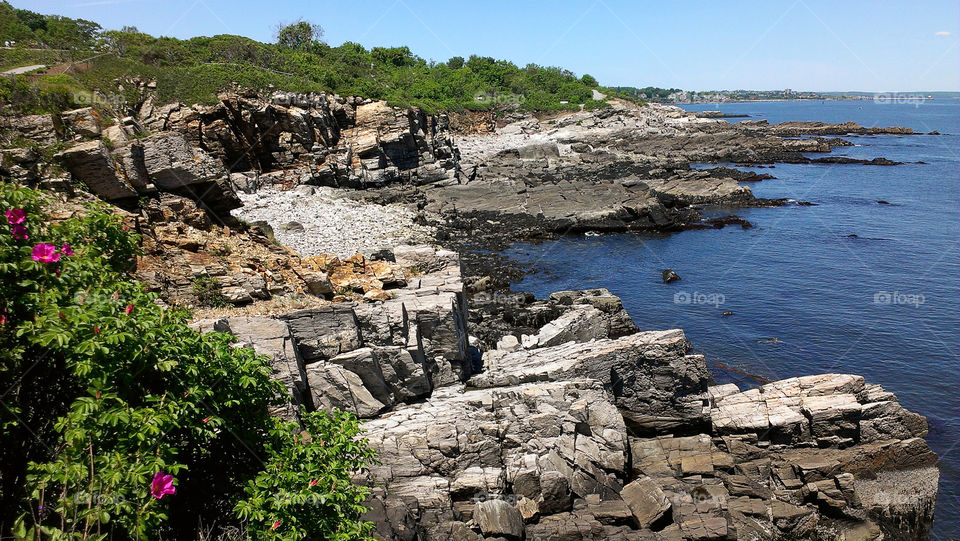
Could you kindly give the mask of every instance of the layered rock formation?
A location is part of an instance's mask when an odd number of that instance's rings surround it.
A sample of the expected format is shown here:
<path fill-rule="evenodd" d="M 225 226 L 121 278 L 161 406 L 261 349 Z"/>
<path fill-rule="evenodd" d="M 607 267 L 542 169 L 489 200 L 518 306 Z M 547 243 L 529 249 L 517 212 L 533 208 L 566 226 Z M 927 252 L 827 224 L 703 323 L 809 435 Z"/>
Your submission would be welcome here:
<path fill-rule="evenodd" d="M 262 184 L 301 184 L 355 188 L 376 187 L 395 182 L 427 184 L 456 178 L 457 172 L 457 152 L 447 131 L 446 116 L 428 116 L 417 108 L 399 109 L 378 101 L 324 94 L 300 94 L 277 92 L 265 100 L 253 95 L 224 94 L 217 105 L 206 107 L 175 104 L 156 106 L 149 100 L 139 111 L 143 124 L 152 130 L 181 132 L 195 147 L 202 148 L 226 164 L 237 184 L 245 188 Z"/>
<path fill-rule="evenodd" d="M 381 461 L 357 479 L 372 486 L 369 515 L 380 539 L 671 539 L 921 539 L 929 533 L 938 481 L 937 458 L 923 440 L 927 430 L 924 418 L 903 409 L 892 394 L 858 376 L 838 374 L 794 378 L 742 391 L 733 385 L 712 386 L 703 357 L 692 353 L 682 330 L 638 332 L 617 298 L 605 290 L 559 292 L 546 300 L 517 299 L 508 317 L 487 299 L 469 316 L 457 255 L 424 245 L 395 249 L 396 266 L 421 269 L 388 299 L 374 303 L 342 303 L 259 318 L 234 317 L 198 322 L 199 329 L 224 331 L 271 358 L 276 376 L 289 390 L 289 401 L 274 413 L 296 420 L 303 410 L 343 408 L 365 418 L 365 435 Z M 468 317 L 496 348 L 484 352 L 482 369 L 468 343 Z"/>

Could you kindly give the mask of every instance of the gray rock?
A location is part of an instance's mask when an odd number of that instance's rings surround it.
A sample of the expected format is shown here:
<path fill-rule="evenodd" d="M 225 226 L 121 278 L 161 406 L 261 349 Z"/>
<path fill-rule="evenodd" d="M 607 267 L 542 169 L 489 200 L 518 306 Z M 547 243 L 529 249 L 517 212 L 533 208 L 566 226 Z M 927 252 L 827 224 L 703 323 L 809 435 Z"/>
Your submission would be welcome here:
<path fill-rule="evenodd" d="M 367 347 L 344 353 L 330 359 L 330 363 L 340 365 L 358 375 L 361 379 L 365 388 L 380 402 L 386 406 L 392 406 L 398 403 L 411 401 L 428 395 L 431 390 L 431 385 L 422 365 L 416 362 L 405 348 L 395 346 Z"/>
<path fill-rule="evenodd" d="M 397 407 L 391 414 L 365 423 L 366 437 L 380 454 L 381 465 L 371 467 L 370 483 L 385 487 L 388 495 L 411 494 L 418 498 L 422 510 L 432 509 L 438 520 L 455 518 L 457 504 L 493 499 L 511 493 L 521 493 L 538 504 L 541 514 L 569 509 L 574 475 L 592 479 L 592 483 L 579 483 L 599 490 L 616 486 L 617 477 L 622 476 L 626 466 L 626 431 L 621 418 L 598 383 L 587 381 L 530 384 L 499 389 L 463 391 L 455 387 L 436 389 L 426 403 Z"/>
<path fill-rule="evenodd" d="M 305 272 L 302 277 L 311 294 L 319 296 L 333 294 L 333 286 L 331 283 L 327 274 L 320 272 Z"/>
<path fill-rule="evenodd" d="M 62 124 L 58 116 L 47 114 L 40 115 L 29 115 L 18 117 L 11 116 L 0 118 L 0 125 L 5 129 L 17 132 L 20 136 L 34 141 L 45 147 L 55 144 L 57 142 L 62 131 Z"/>
<path fill-rule="evenodd" d="M 304 362 L 308 364 L 333 358 L 338 355 L 361 347 L 361 339 L 356 316 L 351 306 L 331 305 L 317 308 L 301 310 L 281 315 L 280 319 L 288 323 Z"/>
<path fill-rule="evenodd" d="M 227 216 L 230 210 L 240 207 L 242 204 L 231 184 L 228 173 L 223 164 L 207 153 L 195 148 L 179 133 L 164 132 L 140 140 L 139 144 L 142 148 L 143 169 L 149 179 L 158 189 L 186 196 L 205 205 L 218 214 Z"/>
<path fill-rule="evenodd" d="M 503 500 L 496 499 L 477 503 L 474 513 L 474 519 L 485 536 L 503 536 L 509 539 L 522 539 L 524 532 L 524 525 L 522 515 L 518 509 Z"/>
<path fill-rule="evenodd" d="M 117 166 L 103 142 L 98 140 L 76 144 L 55 156 L 74 177 L 85 184 L 93 194 L 108 201 L 120 201 L 133 199 L 137 197 L 137 193 L 126 179 L 122 171 Z"/>
<path fill-rule="evenodd" d="M 626 485 L 621 492 L 621 496 L 630 509 L 638 524 L 643 528 L 647 528 L 661 517 L 670 509 L 671 505 L 658 484 L 647 476 L 636 480 Z"/>
<path fill-rule="evenodd" d="M 524 343 L 524 348 L 548 347 L 563 344 L 569 342 L 586 342 L 596 339 L 608 338 L 610 324 L 601 311 L 589 305 L 580 305 L 566 312 L 560 317 L 541 328 L 537 336 Z"/>
<path fill-rule="evenodd" d="M 227 172 L 221 163 L 205 153 L 193 148 L 183 136 L 177 133 L 160 133 L 141 140 L 145 170 L 159 189 L 170 190 L 196 185 L 208 181 L 227 176 Z"/>
<path fill-rule="evenodd" d="M 373 397 L 369 391 L 364 387 L 362 379 L 356 374 L 338 365 L 320 362 L 306 367 L 307 379 L 312 396 L 313 405 L 319 409 L 330 410 L 337 409 L 351 412 L 362 418 L 372 418 L 385 410 L 387 406 Z"/>
<path fill-rule="evenodd" d="M 648 431 L 684 425 L 697 425 L 706 421 L 701 402 L 709 377 L 703 358 L 696 355 L 686 355 L 689 346 L 681 330 L 641 332 L 614 340 L 604 339 L 582 344 L 574 343 L 507 354 L 491 361 L 485 372 L 470 378 L 469 385 L 480 388 L 498 387 L 536 381 L 560 381 L 571 378 L 586 377 L 602 382 L 611 392 L 628 422 L 635 430 Z"/>
<path fill-rule="evenodd" d="M 906 439 L 925 436 L 927 429 L 925 421 L 900 406 L 892 395 L 876 385 L 866 386 L 862 377 L 842 374 L 827 374 L 787 379 L 743 392 L 713 392 L 711 416 L 714 431 L 719 434 L 758 433 L 761 438 L 780 443 L 815 443 L 821 446 L 844 446 L 858 441 L 869 442 L 892 438 Z"/>
<path fill-rule="evenodd" d="M 101 133 L 100 122 L 101 118 L 99 113 L 89 106 L 85 108 L 62 112 L 60 116 L 65 128 L 71 133 L 82 138 L 100 137 Z"/>

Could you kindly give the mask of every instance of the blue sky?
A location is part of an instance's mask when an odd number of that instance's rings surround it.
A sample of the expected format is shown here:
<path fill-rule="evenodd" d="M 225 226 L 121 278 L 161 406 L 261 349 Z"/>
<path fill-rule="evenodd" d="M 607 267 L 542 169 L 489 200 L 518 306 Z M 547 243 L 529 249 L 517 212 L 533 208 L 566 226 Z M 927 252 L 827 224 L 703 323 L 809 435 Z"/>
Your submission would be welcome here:
<path fill-rule="evenodd" d="M 578 74 L 590 73 L 605 85 L 656 86 L 700 90 L 723 89 L 761 89 L 895 91 L 960 90 L 960 1 L 831 1 L 807 0 L 722 2 L 598 0 L 563 1 L 427 0 L 330 1 L 144 0 L 10 0 L 15 7 L 94 20 L 109 30 L 132 24 L 148 34 L 181 37 L 230 33 L 269 42 L 274 24 L 303 17 L 324 27 L 328 44 L 356 41 L 367 47 L 406 45 L 421 57 L 441 61 L 456 55 L 477 54 L 510 60 L 521 65 L 531 62 L 568 68 Z"/>

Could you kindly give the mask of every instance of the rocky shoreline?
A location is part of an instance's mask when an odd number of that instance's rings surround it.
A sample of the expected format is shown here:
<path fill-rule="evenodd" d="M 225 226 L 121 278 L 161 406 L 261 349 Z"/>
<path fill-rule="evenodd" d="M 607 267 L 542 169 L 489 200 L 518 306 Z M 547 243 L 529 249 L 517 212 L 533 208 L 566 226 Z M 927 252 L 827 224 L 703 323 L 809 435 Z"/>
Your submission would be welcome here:
<path fill-rule="evenodd" d="M 91 108 L 59 114 L 3 119 L 4 139 L 34 142 L 1 150 L 0 174 L 13 181 L 63 193 L 64 213 L 81 212 L 76 203 L 90 194 L 113 204 L 145 238 L 136 274 L 169 305 L 218 307 L 196 322 L 197 330 L 227 332 L 271 359 L 275 375 L 288 389 L 290 401 L 273 413 L 296 421 L 303 411 L 340 407 L 366 419 L 366 434 L 382 463 L 356 479 L 373 487 L 369 517 L 383 539 L 926 539 L 929 535 L 939 478 L 936 456 L 925 443 L 926 419 L 901 407 L 894 395 L 856 375 L 832 374 L 795 378 L 741 390 L 732 385 L 713 386 L 704 358 L 694 354 L 681 329 L 638 330 L 618 298 L 605 289 L 557 292 L 542 301 L 506 288 L 515 269 L 492 253 L 512 242 L 581 232 L 666 231 L 749 224 L 734 216 L 704 221 L 701 209 L 787 205 L 790 201 L 758 199 L 744 183 L 771 177 L 726 166 L 782 163 L 898 165 L 886 159 L 861 160 L 821 155 L 850 144 L 839 136 L 851 134 L 911 135 L 906 128 L 865 128 L 855 124 L 728 122 L 666 106 L 613 102 L 609 108 L 544 118 L 521 114 L 472 125 L 471 133 L 455 133 L 448 117 L 352 97 L 279 93 L 266 97 L 244 92 L 224 94 L 217 106 L 157 105 L 149 96 L 128 116 L 107 120 Z"/>
<path fill-rule="evenodd" d="M 275 374 L 290 390 L 290 402 L 274 413 L 296 419 L 302 410 L 342 408 L 366 419 L 366 435 L 382 462 L 357 479 L 375 490 L 367 518 L 376 524 L 376 534 L 383 539 L 837 539 L 919 539 L 928 535 L 937 489 L 937 458 L 924 441 L 926 420 L 902 408 L 893 395 L 855 375 L 834 374 L 788 379 L 741 392 L 735 385 L 712 386 L 703 356 L 693 355 L 681 329 L 639 332 L 617 298 L 604 290 L 559 292 L 542 302 L 519 296 L 467 301 L 457 254 L 428 246 L 397 247 L 391 267 L 408 280 L 381 303 L 341 303 L 268 317 L 231 317 L 197 322 L 197 329 L 232 332 L 240 343 L 271 357 Z M 483 353 L 482 368 L 470 343 L 482 346 L 495 338 L 498 344 Z M 485 340 L 467 335 L 476 328 Z"/>

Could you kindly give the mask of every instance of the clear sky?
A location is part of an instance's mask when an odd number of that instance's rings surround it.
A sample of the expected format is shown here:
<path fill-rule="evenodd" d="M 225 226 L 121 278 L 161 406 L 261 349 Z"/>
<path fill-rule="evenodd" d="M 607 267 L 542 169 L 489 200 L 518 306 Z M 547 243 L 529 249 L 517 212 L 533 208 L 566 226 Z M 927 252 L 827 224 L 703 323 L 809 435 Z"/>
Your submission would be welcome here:
<path fill-rule="evenodd" d="M 270 42 L 274 24 L 303 17 L 322 26 L 331 45 L 353 40 L 367 47 L 406 45 L 423 58 L 443 61 L 452 56 L 476 54 L 511 60 L 521 66 L 529 62 L 566 68 L 578 74 L 589 73 L 606 85 L 678 87 L 689 90 L 736 89 L 783 89 L 823 91 L 960 91 L 960 1 L 897 1 L 807 0 L 677 1 L 581 0 L 577 1 L 421 0 L 328 1 L 286 0 L 254 1 L 222 0 L 10 0 L 18 8 L 92 20 L 111 30 L 130 24 L 149 34 L 182 37 L 230 33 Z"/>

